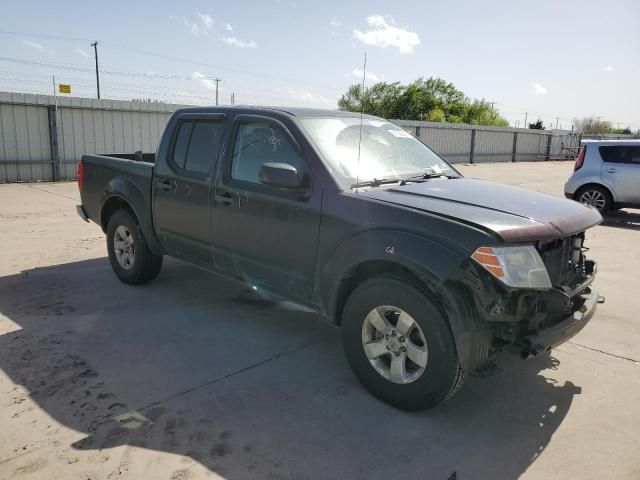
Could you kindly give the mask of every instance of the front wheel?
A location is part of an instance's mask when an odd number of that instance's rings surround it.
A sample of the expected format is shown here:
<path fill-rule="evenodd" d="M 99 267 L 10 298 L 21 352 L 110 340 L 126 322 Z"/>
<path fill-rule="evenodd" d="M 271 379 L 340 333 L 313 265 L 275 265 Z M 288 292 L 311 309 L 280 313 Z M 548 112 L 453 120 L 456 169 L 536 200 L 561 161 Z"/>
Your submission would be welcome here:
<path fill-rule="evenodd" d="M 411 411 L 429 408 L 452 397 L 463 384 L 466 376 L 459 363 L 451 330 L 447 320 L 433 301 L 410 281 L 393 276 L 383 275 L 366 281 L 351 294 L 344 309 L 342 329 L 343 343 L 348 360 L 358 379 L 373 395 L 398 408 Z"/>
<path fill-rule="evenodd" d="M 117 277 L 123 282 L 129 284 L 140 284 L 148 282 L 155 278 L 161 270 L 163 256 L 155 254 L 149 249 L 139 230 L 137 222 L 128 210 L 122 209 L 115 212 L 109 220 L 107 231 L 107 249 L 112 268 Z"/>

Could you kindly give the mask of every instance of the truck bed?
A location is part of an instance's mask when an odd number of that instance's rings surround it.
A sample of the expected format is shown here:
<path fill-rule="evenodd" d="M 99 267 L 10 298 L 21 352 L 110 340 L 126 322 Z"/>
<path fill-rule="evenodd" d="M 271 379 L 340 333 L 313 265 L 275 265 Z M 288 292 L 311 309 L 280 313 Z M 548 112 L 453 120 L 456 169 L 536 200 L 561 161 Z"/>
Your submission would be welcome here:
<path fill-rule="evenodd" d="M 114 189 L 118 183 L 127 183 L 126 189 L 137 191 L 129 193 L 140 201 L 136 208 L 144 208 L 144 212 L 138 214 L 147 215 L 151 219 L 151 187 L 155 158 L 155 154 L 136 154 L 83 155 L 82 160 L 85 180 L 83 190 L 81 194 L 82 202 L 88 218 L 100 224 L 100 212 L 105 201 L 110 195 L 110 191 Z"/>

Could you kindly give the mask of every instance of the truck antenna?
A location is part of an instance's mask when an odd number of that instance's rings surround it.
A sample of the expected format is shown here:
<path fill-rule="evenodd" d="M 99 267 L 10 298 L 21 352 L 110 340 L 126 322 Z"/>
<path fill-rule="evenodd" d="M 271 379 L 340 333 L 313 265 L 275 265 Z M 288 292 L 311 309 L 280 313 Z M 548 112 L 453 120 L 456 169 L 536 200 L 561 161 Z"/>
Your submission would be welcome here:
<path fill-rule="evenodd" d="M 364 55 L 363 72 L 362 82 L 361 101 L 360 124 L 358 146 L 357 166 L 356 175 L 356 186 L 359 182 L 359 166 L 361 150 L 362 131 L 363 127 L 363 122 L 365 95 L 366 64 L 367 60 L 367 56 L 365 51 Z M 356 191 L 357 193 L 357 186 Z"/>

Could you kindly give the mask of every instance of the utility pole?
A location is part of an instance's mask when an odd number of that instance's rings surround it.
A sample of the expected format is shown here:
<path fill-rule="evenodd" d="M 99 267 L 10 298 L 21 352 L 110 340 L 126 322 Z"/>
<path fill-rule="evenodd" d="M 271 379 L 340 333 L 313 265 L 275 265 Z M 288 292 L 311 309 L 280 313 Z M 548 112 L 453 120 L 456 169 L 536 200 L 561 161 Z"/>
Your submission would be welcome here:
<path fill-rule="evenodd" d="M 235 105 L 235 93 L 233 92 L 231 92 L 230 99 L 230 103 L 231 105 Z"/>
<path fill-rule="evenodd" d="M 528 112 L 525 112 L 525 115 L 524 124 L 523 128 L 527 128 L 527 122 Z"/>
<path fill-rule="evenodd" d="M 555 129 L 557 130 L 558 129 L 558 125 L 559 117 L 556 117 L 556 125 Z"/>
<path fill-rule="evenodd" d="M 498 102 L 492 101 L 494 102 L 489 102 L 491 106 L 491 110 L 494 111 L 494 104 Z"/>
<path fill-rule="evenodd" d="M 218 103 L 218 96 L 219 84 L 220 80 L 221 79 L 217 78 L 215 80 L 216 85 L 215 98 L 215 104 L 217 107 Z"/>
<path fill-rule="evenodd" d="M 97 98 L 100 99 L 100 87 L 99 76 L 98 57 L 98 53 L 97 48 L 98 42 L 96 41 L 90 44 L 94 48 L 95 62 L 96 78 L 97 94 Z"/>

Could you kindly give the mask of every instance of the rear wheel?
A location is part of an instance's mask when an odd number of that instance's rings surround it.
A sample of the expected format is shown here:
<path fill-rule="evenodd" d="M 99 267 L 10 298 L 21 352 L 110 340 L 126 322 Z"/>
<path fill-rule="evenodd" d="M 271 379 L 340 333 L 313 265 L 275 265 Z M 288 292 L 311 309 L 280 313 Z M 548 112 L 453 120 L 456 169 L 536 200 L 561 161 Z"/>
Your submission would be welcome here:
<path fill-rule="evenodd" d="M 453 396 L 462 385 L 466 376 L 459 363 L 452 334 L 448 322 L 434 302 L 420 289 L 407 280 L 393 276 L 383 275 L 366 281 L 351 294 L 344 309 L 342 329 L 344 348 L 350 364 L 359 380 L 372 394 L 395 407 L 410 411 L 430 408 Z"/>
<path fill-rule="evenodd" d="M 580 190 L 576 196 L 578 201 L 583 204 L 596 208 L 599 212 L 603 213 L 612 209 L 613 207 L 613 202 L 610 193 L 603 187 L 595 185 L 591 186 L 588 186 Z"/>
<path fill-rule="evenodd" d="M 160 271 L 162 264 L 162 255 L 157 255 L 150 251 L 139 230 L 137 222 L 131 213 L 124 208 L 115 212 L 109 220 L 107 231 L 107 246 L 110 262 L 114 272 L 122 282 L 129 284 L 141 284 L 150 281 L 156 277 Z"/>

